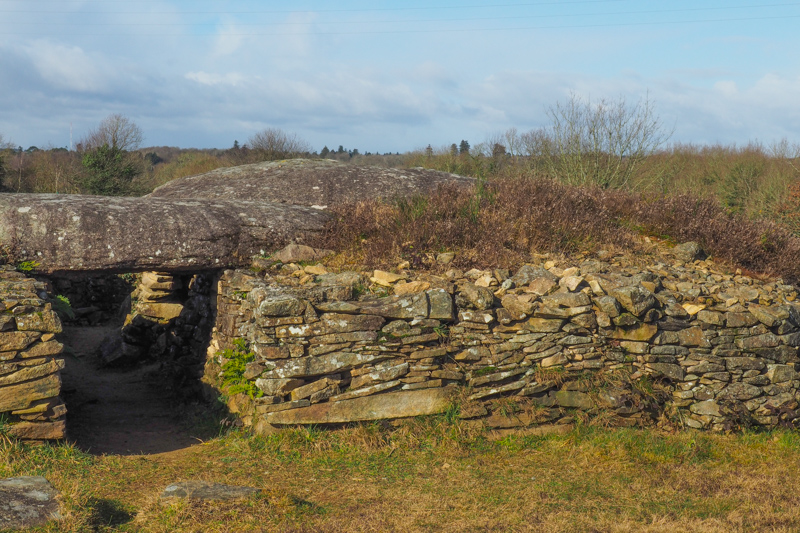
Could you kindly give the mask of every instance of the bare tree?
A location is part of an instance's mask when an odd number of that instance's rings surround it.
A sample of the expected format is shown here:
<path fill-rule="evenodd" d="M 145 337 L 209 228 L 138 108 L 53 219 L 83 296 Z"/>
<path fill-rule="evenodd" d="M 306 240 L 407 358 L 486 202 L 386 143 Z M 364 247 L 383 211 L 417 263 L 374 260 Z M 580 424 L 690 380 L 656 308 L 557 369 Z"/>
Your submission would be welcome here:
<path fill-rule="evenodd" d="M 90 131 L 82 140 L 80 144 L 81 150 L 86 151 L 106 146 L 110 148 L 126 152 L 137 150 L 141 145 L 143 141 L 143 133 L 140 127 L 127 117 L 121 114 L 112 114 L 102 120 L 96 129 Z"/>
<path fill-rule="evenodd" d="M 311 147 L 309 143 L 299 138 L 294 134 L 289 134 L 278 128 L 267 128 L 251 136 L 248 142 L 248 146 L 255 155 L 256 159 L 260 161 L 266 161 L 296 158 L 300 157 L 311 151 Z"/>
<path fill-rule="evenodd" d="M 621 97 L 615 101 L 601 99 L 596 105 L 573 94 L 566 102 L 558 103 L 547 110 L 552 123 L 547 133 L 547 142 L 540 147 L 548 150 L 546 160 L 553 177 L 570 184 L 579 185 L 593 184 L 605 188 L 626 187 L 644 159 L 655 152 L 667 142 L 672 132 L 666 132 L 659 118 L 655 113 L 653 103 L 647 97 L 631 106 Z"/>

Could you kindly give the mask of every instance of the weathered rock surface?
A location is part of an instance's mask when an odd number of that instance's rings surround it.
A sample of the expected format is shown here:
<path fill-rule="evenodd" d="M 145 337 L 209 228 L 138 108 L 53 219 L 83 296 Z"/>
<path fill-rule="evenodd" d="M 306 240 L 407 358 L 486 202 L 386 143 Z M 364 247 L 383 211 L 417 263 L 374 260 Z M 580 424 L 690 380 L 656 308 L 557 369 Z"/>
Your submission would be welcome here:
<path fill-rule="evenodd" d="M 473 179 L 443 172 L 419 168 L 401 169 L 350 165 L 331 160 L 316 160 L 296 159 L 286 161 L 266 162 L 216 170 L 200 175 L 178 179 L 159 187 L 148 196 L 155 198 L 185 199 L 190 198 L 209 198 L 227 200 L 259 201 L 311 206 L 321 209 L 344 203 L 375 198 L 407 197 L 413 194 L 435 190 L 439 185 L 451 183 L 467 185 L 474 183 Z"/>
<path fill-rule="evenodd" d="M 329 216 L 311 207 L 237 200 L 141 198 L 117 198 L 93 196 L 38 194 L 0 194 L 0 243 L 12 248 L 18 260 L 37 260 L 40 273 L 58 273 L 80 271 L 128 272 L 154 270 L 179 271 L 196 271 L 248 264 L 252 256 L 281 246 L 308 233 L 320 230 Z"/>
<path fill-rule="evenodd" d="M 167 501 L 178 499 L 185 499 L 211 501 L 225 501 L 245 499 L 261 492 L 260 489 L 250 487 L 234 486 L 211 482 L 199 481 L 185 481 L 172 484 L 165 488 L 161 495 L 162 500 Z"/>
<path fill-rule="evenodd" d="M 53 520 L 57 520 L 61 518 L 56 490 L 45 478 L 36 476 L 25 476 L 0 480 L 0 530 L 20 530 L 44 525 Z"/>

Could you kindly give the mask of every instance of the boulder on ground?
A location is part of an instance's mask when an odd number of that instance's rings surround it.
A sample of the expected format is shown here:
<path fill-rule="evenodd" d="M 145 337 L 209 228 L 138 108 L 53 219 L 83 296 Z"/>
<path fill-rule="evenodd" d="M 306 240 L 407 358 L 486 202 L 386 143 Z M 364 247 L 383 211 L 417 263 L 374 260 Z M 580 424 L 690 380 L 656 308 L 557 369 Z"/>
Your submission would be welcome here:
<path fill-rule="evenodd" d="M 0 480 L 0 530 L 17 530 L 45 525 L 52 520 L 56 520 L 61 518 L 56 490 L 45 478 L 37 476 L 25 476 Z"/>

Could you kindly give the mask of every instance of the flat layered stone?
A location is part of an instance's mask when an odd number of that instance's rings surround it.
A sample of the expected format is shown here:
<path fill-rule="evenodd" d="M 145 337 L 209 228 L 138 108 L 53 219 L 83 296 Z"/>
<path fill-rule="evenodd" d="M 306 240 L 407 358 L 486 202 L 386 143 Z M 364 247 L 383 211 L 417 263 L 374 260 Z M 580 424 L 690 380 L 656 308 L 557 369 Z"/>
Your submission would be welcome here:
<path fill-rule="evenodd" d="M 300 379 L 295 379 L 279 378 L 277 379 L 261 378 L 255 380 L 255 384 L 266 396 L 282 396 L 289 393 L 295 389 L 304 385 L 304 381 Z"/>
<path fill-rule="evenodd" d="M 531 318 L 526 321 L 526 329 L 527 329 L 533 332 L 542 333 L 552 333 L 559 332 L 566 322 L 566 320 L 562 319 Z"/>
<path fill-rule="evenodd" d="M 630 327 L 618 327 L 608 336 L 611 338 L 621 340 L 643 342 L 648 342 L 652 340 L 658 332 L 658 327 L 652 324 L 641 323 L 636 326 Z"/>
<path fill-rule="evenodd" d="M 720 417 L 722 414 L 719 404 L 714 400 L 709 400 L 705 401 L 699 402 L 690 405 L 690 411 L 695 414 L 699 415 Z"/>
<path fill-rule="evenodd" d="M 317 404 L 308 407 L 264 415 L 265 420 L 271 424 L 280 425 L 341 423 L 360 421 L 401 418 L 437 414 L 445 411 L 449 404 L 451 392 L 448 388 L 434 388 L 412 391 L 391 392 L 377 395 Z"/>
<path fill-rule="evenodd" d="M 291 395 L 291 399 L 295 401 L 313 397 L 315 394 L 328 388 L 332 385 L 337 385 L 342 382 L 341 378 L 325 377 L 292 390 Z"/>
<path fill-rule="evenodd" d="M 10 332 L 4 332 L 0 333 L 0 352 L 6 352 L 23 350 L 41 337 L 41 333 L 30 331 L 12 331 Z"/>
<path fill-rule="evenodd" d="M 795 370 L 794 365 L 768 365 L 768 369 L 766 375 L 772 383 L 785 383 L 797 379 L 798 374 Z"/>
<path fill-rule="evenodd" d="M 139 301 L 136 306 L 136 311 L 142 315 L 165 320 L 171 320 L 180 316 L 184 308 L 183 304 L 170 302 L 153 302 Z"/>
<path fill-rule="evenodd" d="M 516 286 L 520 286 L 527 285 L 538 279 L 545 279 L 555 284 L 559 281 L 559 278 L 545 269 L 540 267 L 529 265 L 523 265 L 510 279 L 514 282 Z"/>
<path fill-rule="evenodd" d="M 627 311 L 636 316 L 640 316 L 657 304 L 654 296 L 651 292 L 640 285 L 631 285 L 633 286 L 621 287 L 610 291 L 610 295 L 614 297 Z"/>
<path fill-rule="evenodd" d="M 747 350 L 776 347 L 781 344 L 780 338 L 771 333 L 765 334 L 736 340 L 736 344 L 740 349 Z"/>
<path fill-rule="evenodd" d="M 23 383 L 8 386 L 0 387 L 0 413 L 25 408 L 33 402 L 37 400 L 59 396 L 61 385 L 61 379 L 59 373 L 54 373 L 40 379 Z"/>
<path fill-rule="evenodd" d="M 731 399 L 741 401 L 746 401 L 757 397 L 763 394 L 762 388 L 756 386 L 744 383 L 731 383 L 716 396 L 720 399 Z"/>
<path fill-rule="evenodd" d="M 360 397 L 369 396 L 393 389 L 403 384 L 403 382 L 399 380 L 393 380 L 391 381 L 379 383 L 355 389 L 351 389 L 345 392 L 330 398 L 331 403 Z"/>
<path fill-rule="evenodd" d="M 700 327 L 695 326 L 679 331 L 678 334 L 679 341 L 682 346 L 699 347 L 710 347 L 709 343 Z"/>
<path fill-rule="evenodd" d="M 409 363 L 403 363 L 388 368 L 376 369 L 373 371 L 353 378 L 350 385 L 351 389 L 356 389 L 370 385 L 376 382 L 382 382 L 393 381 L 409 373 Z"/>
<path fill-rule="evenodd" d="M 585 313 L 591 312 L 591 306 L 574 307 L 568 308 L 561 307 L 541 306 L 534 313 L 534 318 L 555 319 L 569 319 Z"/>
<path fill-rule="evenodd" d="M 542 297 L 542 303 L 545 307 L 568 308 L 584 307 L 592 305 L 589 296 L 581 292 L 577 293 L 563 293 L 559 292 L 546 296 Z"/>
<path fill-rule="evenodd" d="M 16 326 L 19 331 L 33 331 L 45 333 L 60 333 L 62 330 L 62 324 L 57 314 L 50 309 L 49 303 L 45 309 L 32 313 L 15 316 Z"/>
<path fill-rule="evenodd" d="M 319 321 L 309 324 L 293 325 L 276 328 L 276 336 L 280 338 L 322 336 L 346 333 L 379 331 L 386 321 L 381 316 L 373 315 L 353 315 L 333 313 L 326 313 L 321 316 Z"/>
<path fill-rule="evenodd" d="M 24 367 L 17 371 L 0 377 L 0 387 L 16 384 L 42 377 L 58 371 L 64 368 L 64 361 L 60 359 L 58 360 L 51 360 L 40 365 Z"/>
<path fill-rule="evenodd" d="M 378 354 L 343 352 L 334 352 L 318 356 L 307 356 L 294 359 L 272 361 L 271 364 L 275 365 L 274 369 L 263 374 L 262 379 L 289 378 L 298 378 L 321 375 L 331 374 L 350 369 L 358 365 L 376 362 L 393 357 L 387 354 Z"/>
<path fill-rule="evenodd" d="M 679 365 L 666 363 L 651 363 L 647 365 L 651 370 L 658 374 L 666 377 L 674 381 L 683 381 L 685 374 L 683 369 Z"/>
<path fill-rule="evenodd" d="M 549 394 L 555 404 L 562 407 L 575 408 L 585 410 L 591 409 L 595 406 L 589 394 L 576 391 L 554 391 Z"/>
<path fill-rule="evenodd" d="M 7 430 L 8 435 L 23 440 L 35 440 L 39 441 L 46 440 L 61 440 L 66 438 L 66 422 L 62 420 L 47 422 L 18 422 L 8 425 Z"/>
<path fill-rule="evenodd" d="M 249 292 L 247 296 L 248 301 L 251 301 L 254 305 L 256 316 L 263 317 L 290 317 L 302 315 L 305 309 L 305 303 L 294 297 L 287 295 L 273 295 L 264 289 L 259 287 Z"/>

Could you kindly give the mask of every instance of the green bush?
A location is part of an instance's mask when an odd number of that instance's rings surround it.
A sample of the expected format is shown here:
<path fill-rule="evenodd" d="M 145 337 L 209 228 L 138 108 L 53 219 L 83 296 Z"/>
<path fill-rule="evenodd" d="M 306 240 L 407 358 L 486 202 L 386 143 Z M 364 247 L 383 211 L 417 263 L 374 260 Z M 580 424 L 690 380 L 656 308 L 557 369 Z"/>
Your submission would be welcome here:
<path fill-rule="evenodd" d="M 247 342 L 243 339 L 235 339 L 233 342 L 235 348 L 223 350 L 217 354 L 226 360 L 222 366 L 222 388 L 227 394 L 231 395 L 243 393 L 252 398 L 257 398 L 263 396 L 263 392 L 255 386 L 253 382 L 244 378 L 244 374 L 246 369 L 247 364 L 255 360 L 255 354 L 248 350 Z"/>
<path fill-rule="evenodd" d="M 131 190 L 131 181 L 143 170 L 131 154 L 118 148 L 103 145 L 84 153 L 82 160 L 82 164 L 86 171 L 80 182 L 83 192 L 96 195 L 117 196 L 129 194 Z"/>

